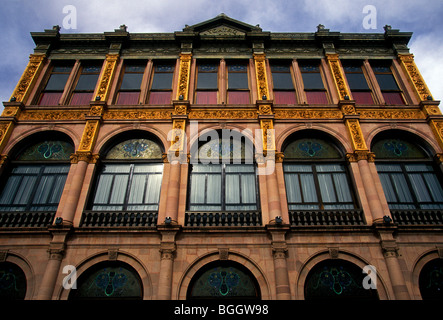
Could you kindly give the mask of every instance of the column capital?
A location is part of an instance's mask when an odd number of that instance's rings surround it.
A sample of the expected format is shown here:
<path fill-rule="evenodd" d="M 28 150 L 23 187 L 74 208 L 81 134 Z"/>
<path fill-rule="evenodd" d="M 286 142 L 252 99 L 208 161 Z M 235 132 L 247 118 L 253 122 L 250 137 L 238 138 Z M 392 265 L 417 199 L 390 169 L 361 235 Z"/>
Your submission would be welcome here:
<path fill-rule="evenodd" d="M 71 162 L 71 164 L 76 164 L 80 161 L 84 161 L 85 162 L 94 164 L 98 162 L 100 156 L 98 155 L 100 154 L 92 154 L 91 152 L 87 151 L 78 151 L 75 153 L 71 154 L 70 158 Z"/>
<path fill-rule="evenodd" d="M 367 150 L 357 150 L 352 153 L 346 153 L 346 158 L 348 162 L 357 162 L 361 160 L 366 160 L 369 162 L 374 162 L 375 160 L 375 153 L 370 152 Z"/>

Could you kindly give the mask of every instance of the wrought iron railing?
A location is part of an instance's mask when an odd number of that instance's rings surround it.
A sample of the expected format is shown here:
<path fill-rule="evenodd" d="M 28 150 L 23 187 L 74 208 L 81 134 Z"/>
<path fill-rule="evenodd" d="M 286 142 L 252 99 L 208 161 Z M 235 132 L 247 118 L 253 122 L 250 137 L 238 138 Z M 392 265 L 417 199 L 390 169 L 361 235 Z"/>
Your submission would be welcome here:
<path fill-rule="evenodd" d="M 443 225 L 443 209 L 438 210 L 438 209 L 434 210 L 430 209 L 428 210 L 391 210 L 391 215 L 394 223 L 401 225 Z"/>
<path fill-rule="evenodd" d="M 92 211 L 84 211 L 80 224 L 80 227 L 155 227 L 157 224 L 157 219 L 158 215 L 157 211 L 128 212 L 114 212 Z"/>
<path fill-rule="evenodd" d="M 29 227 L 46 227 L 52 224 L 55 216 L 55 212 L 35 211 L 37 212 L 0 212 L 0 228 Z"/>
<path fill-rule="evenodd" d="M 247 226 L 249 227 L 262 225 L 261 216 L 260 211 L 221 211 L 217 212 L 186 212 L 185 219 L 185 226 L 194 226 L 203 227 L 208 226 L 212 227 L 217 226 L 239 226 L 243 227 Z"/>
<path fill-rule="evenodd" d="M 366 225 L 366 223 L 363 212 L 364 211 L 356 209 L 357 210 L 322 210 L 300 211 L 289 211 L 290 222 L 291 226 L 341 226 L 345 225 L 352 226 Z"/>

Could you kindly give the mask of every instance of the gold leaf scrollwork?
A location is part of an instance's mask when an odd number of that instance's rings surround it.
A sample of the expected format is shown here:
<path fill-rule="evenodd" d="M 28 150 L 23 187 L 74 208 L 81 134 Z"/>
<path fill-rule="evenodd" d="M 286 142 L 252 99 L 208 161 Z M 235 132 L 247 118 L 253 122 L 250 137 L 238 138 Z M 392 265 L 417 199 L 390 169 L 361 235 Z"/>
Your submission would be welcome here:
<path fill-rule="evenodd" d="M 30 57 L 29 62 L 11 97 L 15 97 L 17 102 L 21 102 L 25 100 L 31 88 L 32 84 L 40 72 L 42 65 L 46 58 L 46 55 L 36 55 L 32 54 Z"/>
<path fill-rule="evenodd" d="M 190 67 L 191 61 L 191 54 L 181 54 L 180 59 L 179 80 L 177 95 L 178 100 L 181 96 L 184 100 L 188 100 L 189 84 Z"/>
<path fill-rule="evenodd" d="M 337 53 L 333 55 L 327 55 L 327 60 L 329 64 L 335 83 L 337 89 L 341 100 L 345 100 L 345 96 L 349 96 L 349 91 L 345 82 L 343 74 L 339 63 L 338 57 Z"/>
<path fill-rule="evenodd" d="M 346 120 L 346 125 L 349 131 L 351 138 L 353 144 L 354 150 L 367 150 L 366 144 L 364 140 L 359 121 L 355 119 L 350 119 Z"/>
<path fill-rule="evenodd" d="M 415 89 L 421 101 L 426 101 L 431 94 L 414 61 L 414 56 L 411 54 L 407 55 L 399 55 L 398 57 L 404 70 L 405 70 L 414 86 Z"/>
<path fill-rule="evenodd" d="M 109 93 L 109 89 L 115 72 L 115 68 L 120 55 L 116 54 L 108 54 L 106 59 L 106 63 L 104 69 L 100 82 L 96 96 L 99 96 L 101 101 L 105 101 L 107 98 Z"/>
<path fill-rule="evenodd" d="M 269 96 L 268 91 L 268 87 L 266 71 L 265 60 L 265 56 L 262 54 L 255 54 L 254 56 L 256 72 L 256 76 L 258 93 L 260 100 L 264 97 L 268 98 Z"/>
<path fill-rule="evenodd" d="M 92 121 L 87 121 L 83 134 L 80 144 L 79 150 L 82 151 L 86 151 L 90 152 L 92 149 L 95 141 L 99 126 L 99 121 L 94 120 Z"/>

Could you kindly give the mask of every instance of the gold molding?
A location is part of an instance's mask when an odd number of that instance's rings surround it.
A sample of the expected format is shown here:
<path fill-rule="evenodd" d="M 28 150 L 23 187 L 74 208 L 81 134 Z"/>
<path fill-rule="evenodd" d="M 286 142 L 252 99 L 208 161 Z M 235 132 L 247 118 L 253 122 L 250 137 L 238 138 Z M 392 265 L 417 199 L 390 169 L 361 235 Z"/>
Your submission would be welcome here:
<path fill-rule="evenodd" d="M 266 59 L 264 54 L 254 54 L 255 70 L 256 73 L 257 91 L 259 99 L 263 99 L 263 95 L 264 96 L 268 99 L 269 99 L 268 78 L 267 80 L 266 64 L 265 63 Z"/>
<path fill-rule="evenodd" d="M 85 110 L 22 110 L 17 118 L 22 121 L 43 120 L 60 120 L 58 121 L 67 120 L 85 120 Z"/>
<path fill-rule="evenodd" d="M 12 132 L 14 125 L 15 124 L 11 121 L 7 122 L 0 123 L 0 152 L 3 151 L 3 150 L 7 143 Z"/>
<path fill-rule="evenodd" d="M 80 161 L 84 161 L 88 163 L 91 163 L 96 164 L 99 159 L 99 155 L 97 154 L 92 154 L 91 152 L 85 151 L 78 151 L 75 153 L 71 154 L 70 159 L 72 164 L 76 164 Z"/>
<path fill-rule="evenodd" d="M 263 151 L 264 153 L 268 151 L 275 151 L 275 134 L 273 124 L 273 120 L 271 119 L 261 119 L 260 122 L 260 126 L 262 130 L 263 146 Z"/>
<path fill-rule="evenodd" d="M 408 76 L 411 83 L 420 101 L 427 101 L 428 96 L 432 96 L 430 91 L 426 84 L 415 63 L 413 54 L 401 54 L 397 56 L 404 71 Z"/>
<path fill-rule="evenodd" d="M 429 123 L 438 143 L 439 143 L 441 149 L 443 150 L 443 120 L 431 120 Z"/>
<path fill-rule="evenodd" d="M 334 82 L 340 100 L 345 100 L 345 96 L 349 97 L 349 93 L 350 91 L 347 86 L 344 75 L 342 69 L 340 65 L 339 58 L 338 54 L 326 54 L 326 59 L 328 63 Z"/>
<path fill-rule="evenodd" d="M 176 99 L 179 100 L 182 96 L 182 100 L 188 100 L 189 90 L 190 75 L 191 63 L 192 55 L 190 54 L 186 54 L 182 53 L 181 55 L 180 53 L 180 60 L 179 81 L 178 86 L 177 95 Z"/>
<path fill-rule="evenodd" d="M 26 102 L 27 99 L 42 69 L 44 61 L 46 60 L 46 55 L 31 54 L 29 58 L 29 62 L 22 75 L 18 83 L 11 96 L 11 100 L 14 97 L 16 102 Z"/>
<path fill-rule="evenodd" d="M 251 110 L 227 109 L 215 109 L 195 110 L 196 109 L 189 111 L 188 117 L 191 119 L 257 119 L 257 109 Z"/>
<path fill-rule="evenodd" d="M 342 119 L 343 114 L 340 110 L 336 109 L 296 109 L 290 108 L 292 109 L 275 109 L 274 112 L 275 119 Z"/>
<path fill-rule="evenodd" d="M 88 120 L 86 123 L 83 134 L 81 140 L 78 152 L 91 152 L 94 146 L 97 137 L 98 131 L 100 124 L 99 120 Z"/>
<path fill-rule="evenodd" d="M 346 159 L 350 162 L 357 162 L 361 160 L 366 160 L 370 162 L 374 162 L 375 160 L 375 154 L 366 150 L 357 150 L 352 153 L 347 153 L 346 155 Z"/>
<path fill-rule="evenodd" d="M 100 78 L 98 87 L 94 95 L 94 99 L 98 96 L 100 97 L 100 101 L 106 101 L 109 95 L 111 85 L 115 74 L 116 68 L 117 63 L 119 59 L 119 54 L 107 54 L 105 66 Z"/>
<path fill-rule="evenodd" d="M 174 119 L 173 122 L 173 127 L 172 131 L 171 144 L 170 151 L 176 152 L 176 154 L 183 151 L 185 146 L 184 142 L 185 142 L 186 119 Z"/>
<path fill-rule="evenodd" d="M 347 128 L 351 138 L 353 149 L 354 150 L 368 150 L 367 146 L 366 145 L 360 125 L 359 120 L 355 119 L 347 119 L 345 122 Z"/>
<path fill-rule="evenodd" d="M 426 119 L 425 114 L 421 110 L 415 109 L 410 110 L 398 109 L 385 109 L 381 110 L 369 109 L 357 109 L 357 111 L 360 115 L 360 119 Z"/>

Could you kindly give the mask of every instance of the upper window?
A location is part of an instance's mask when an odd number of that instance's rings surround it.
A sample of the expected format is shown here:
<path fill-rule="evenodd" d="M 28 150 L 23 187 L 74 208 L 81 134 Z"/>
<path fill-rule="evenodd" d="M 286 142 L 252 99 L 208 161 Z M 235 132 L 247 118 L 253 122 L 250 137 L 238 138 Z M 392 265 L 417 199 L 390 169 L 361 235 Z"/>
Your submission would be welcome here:
<path fill-rule="evenodd" d="M 381 91 L 386 104 L 391 105 L 401 105 L 405 104 L 401 89 L 400 89 L 394 76 L 391 70 L 391 62 L 383 61 L 371 61 L 372 68 L 374 73 Z"/>
<path fill-rule="evenodd" d="M 354 209 L 357 207 L 346 167 L 341 153 L 334 145 L 320 137 L 316 137 L 311 135 L 306 135 L 306 137 L 301 137 L 290 142 L 284 150 L 285 162 L 283 167 L 284 171 L 286 190 L 289 210 L 321 210 Z"/>
<path fill-rule="evenodd" d="M 272 62 L 271 67 L 273 86 L 274 102 L 277 104 L 297 104 L 294 85 L 292 78 L 290 62 L 287 63 L 283 62 Z"/>
<path fill-rule="evenodd" d="M 198 65 L 196 91 L 195 104 L 217 104 L 218 100 L 218 76 L 219 64 L 214 62 L 200 62 Z"/>
<path fill-rule="evenodd" d="M 362 68 L 362 62 L 342 61 L 344 70 L 353 98 L 357 104 L 363 104 L 370 105 L 374 104 L 371 90 L 366 79 L 366 77 Z"/>
<path fill-rule="evenodd" d="M 140 97 L 141 87 L 143 77 L 146 66 L 146 62 L 139 62 L 131 62 L 125 63 L 124 67 L 123 76 L 121 80 L 116 104 L 123 105 L 138 105 Z"/>
<path fill-rule="evenodd" d="M 44 140 L 33 144 L 24 149 L 11 163 L 11 167 L 3 180 L 0 196 L 0 211 L 47 211 L 56 212 L 70 166 L 70 155 L 74 152 L 74 148 L 72 144 L 64 140 L 57 140 Z"/>
<path fill-rule="evenodd" d="M 166 104 L 170 104 L 172 97 L 172 84 L 175 66 L 172 62 L 155 62 L 154 65 L 154 75 L 153 73 L 151 88 L 149 96 L 149 104 L 157 105 Z"/>
<path fill-rule="evenodd" d="M 247 64 L 243 62 L 228 62 L 227 68 L 228 72 L 228 83 L 227 104 L 249 104 L 250 102 L 249 82 L 248 81 Z"/>
<path fill-rule="evenodd" d="M 440 171 L 436 170 L 433 164 L 432 159 L 422 147 L 411 140 L 405 140 L 404 135 L 386 134 L 383 138 L 379 139 L 373 144 L 372 149 L 376 156 L 376 165 L 386 198 L 389 205 L 390 209 L 408 209 L 412 210 L 417 209 L 443 209 L 443 188 L 441 183 Z"/>
<path fill-rule="evenodd" d="M 85 63 L 81 68 L 80 74 L 77 80 L 77 82 L 71 98 L 71 105 L 89 105 L 90 101 L 94 99 L 93 95 L 99 76 L 101 69 L 102 63 Z"/>
<path fill-rule="evenodd" d="M 299 61 L 299 65 L 303 80 L 304 88 L 308 105 L 309 104 L 328 104 L 328 100 L 326 91 L 320 69 L 320 63 L 317 61 Z"/>
<path fill-rule="evenodd" d="M 52 106 L 60 105 L 59 104 L 62 96 L 67 82 L 72 70 L 73 66 L 73 62 L 71 63 L 58 63 L 53 65 L 52 69 L 45 87 L 42 92 L 40 96 L 39 105 Z"/>
<path fill-rule="evenodd" d="M 90 206 L 93 211 L 157 211 L 158 207 L 162 177 L 163 168 L 162 157 L 162 150 L 159 144 L 153 140 L 148 138 L 134 138 L 136 137 L 122 140 L 107 151 L 98 174 L 93 195 L 92 202 Z"/>

